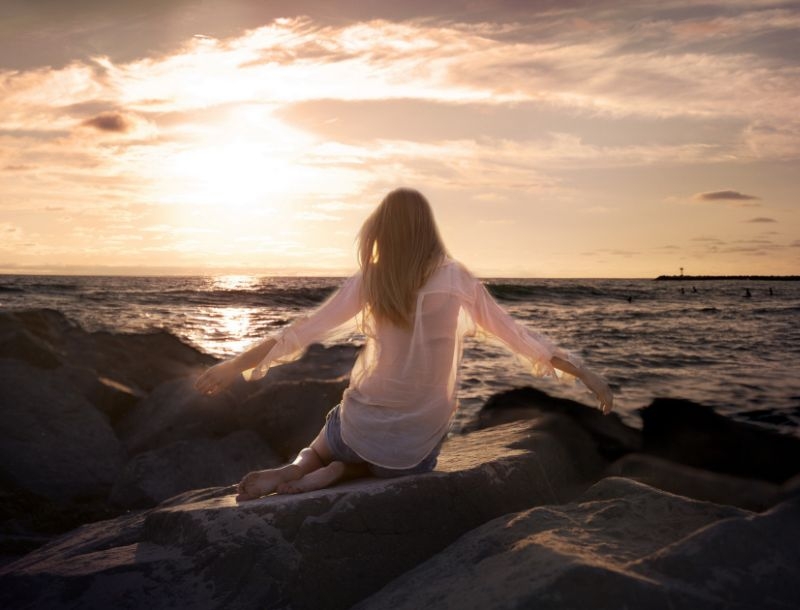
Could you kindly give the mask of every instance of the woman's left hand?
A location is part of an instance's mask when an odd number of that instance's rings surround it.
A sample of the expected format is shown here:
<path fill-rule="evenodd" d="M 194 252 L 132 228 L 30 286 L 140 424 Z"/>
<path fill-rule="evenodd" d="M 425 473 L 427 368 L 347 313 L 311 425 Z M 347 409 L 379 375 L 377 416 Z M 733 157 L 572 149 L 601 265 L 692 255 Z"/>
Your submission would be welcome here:
<path fill-rule="evenodd" d="M 605 415 L 609 414 L 613 408 L 614 398 L 613 393 L 607 382 L 603 378 L 596 374 L 591 372 L 586 372 L 582 378 L 583 383 L 595 394 L 600 403 L 599 407 Z"/>

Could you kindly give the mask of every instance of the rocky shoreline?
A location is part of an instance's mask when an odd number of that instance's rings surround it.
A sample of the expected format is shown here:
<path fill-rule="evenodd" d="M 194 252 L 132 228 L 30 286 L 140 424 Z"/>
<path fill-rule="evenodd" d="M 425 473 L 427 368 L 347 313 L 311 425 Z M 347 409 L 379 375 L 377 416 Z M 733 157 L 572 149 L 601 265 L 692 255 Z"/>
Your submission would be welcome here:
<path fill-rule="evenodd" d="M 0 312 L 0 605 L 4 608 L 490 608 L 535 607 L 652 608 L 786 608 L 800 605 L 800 549 L 800 440 L 722 417 L 700 404 L 661 398 L 642 410 L 643 430 L 631 428 L 616 417 L 525 387 L 491 397 L 471 432 L 447 439 L 436 472 L 389 481 L 366 479 L 299 496 L 272 496 L 236 505 L 231 486 L 244 472 L 285 462 L 316 434 L 328 409 L 339 400 L 357 348 L 313 346 L 301 361 L 275 369 L 260 383 L 240 383 L 216 398 L 202 397 L 191 389 L 192 379 L 213 360 L 165 333 L 130 335 L 85 332 L 54 311 Z"/>

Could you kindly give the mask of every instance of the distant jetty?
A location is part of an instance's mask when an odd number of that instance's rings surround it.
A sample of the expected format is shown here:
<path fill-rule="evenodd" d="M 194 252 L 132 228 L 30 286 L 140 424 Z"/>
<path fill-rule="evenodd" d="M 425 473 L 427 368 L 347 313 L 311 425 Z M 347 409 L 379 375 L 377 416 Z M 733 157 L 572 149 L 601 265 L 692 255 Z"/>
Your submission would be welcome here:
<path fill-rule="evenodd" d="M 697 281 L 720 280 L 736 280 L 759 281 L 800 281 L 800 276 L 796 275 L 784 276 L 746 275 L 661 275 L 655 278 L 655 281 Z"/>

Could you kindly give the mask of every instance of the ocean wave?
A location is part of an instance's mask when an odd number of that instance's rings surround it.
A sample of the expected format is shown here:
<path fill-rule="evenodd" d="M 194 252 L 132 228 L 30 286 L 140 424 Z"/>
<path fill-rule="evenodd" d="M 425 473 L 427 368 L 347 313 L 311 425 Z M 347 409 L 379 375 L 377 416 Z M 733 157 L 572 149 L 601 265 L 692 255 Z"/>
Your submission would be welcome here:
<path fill-rule="evenodd" d="M 181 289 L 169 290 L 156 294 L 150 292 L 132 293 L 127 296 L 131 302 L 146 304 L 167 302 L 177 304 L 201 306 L 222 306 L 281 307 L 304 308 L 313 306 L 321 303 L 334 292 L 335 287 L 330 286 L 322 287 L 262 288 L 255 290 L 234 289 L 230 290 L 193 290 Z"/>
<path fill-rule="evenodd" d="M 627 298 L 620 295 L 612 295 L 591 285 L 556 286 L 542 284 L 518 283 L 499 283 L 493 282 L 486 284 L 487 289 L 495 298 L 506 301 L 536 301 L 540 300 L 551 302 L 580 298 L 584 299 L 589 298 L 595 299 L 599 297 L 610 298 Z"/>
<path fill-rule="evenodd" d="M 55 282 L 38 282 L 25 285 L 27 289 L 32 292 L 40 291 L 45 292 L 73 292 L 81 288 L 77 283 Z"/>

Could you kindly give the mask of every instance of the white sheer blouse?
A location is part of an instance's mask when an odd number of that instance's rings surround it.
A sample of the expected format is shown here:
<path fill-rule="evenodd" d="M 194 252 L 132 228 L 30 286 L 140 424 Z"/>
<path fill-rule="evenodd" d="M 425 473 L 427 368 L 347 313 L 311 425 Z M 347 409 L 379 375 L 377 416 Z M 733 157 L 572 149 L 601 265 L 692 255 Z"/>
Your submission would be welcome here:
<path fill-rule="evenodd" d="M 354 324 L 367 338 L 354 366 L 340 409 L 343 440 L 366 461 L 387 468 L 410 468 L 422 461 L 447 432 L 451 418 L 457 407 L 457 394 L 463 337 L 480 329 L 498 338 L 510 349 L 530 362 L 534 375 L 556 374 L 550 362 L 553 355 L 574 362 L 572 357 L 555 346 L 544 336 L 521 325 L 496 303 L 481 282 L 459 263 L 447 258 L 418 292 L 412 329 L 408 330 L 375 319 L 369 314 L 362 297 L 360 272 L 347 279 L 343 286 L 312 314 L 297 319 L 274 337 L 276 343 L 264 360 L 244 376 L 254 379 L 263 377 L 270 366 L 295 360 L 310 343 L 329 337 L 348 323 Z"/>

